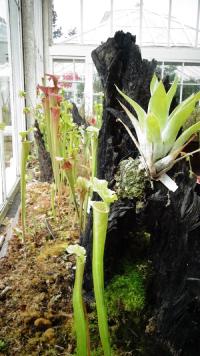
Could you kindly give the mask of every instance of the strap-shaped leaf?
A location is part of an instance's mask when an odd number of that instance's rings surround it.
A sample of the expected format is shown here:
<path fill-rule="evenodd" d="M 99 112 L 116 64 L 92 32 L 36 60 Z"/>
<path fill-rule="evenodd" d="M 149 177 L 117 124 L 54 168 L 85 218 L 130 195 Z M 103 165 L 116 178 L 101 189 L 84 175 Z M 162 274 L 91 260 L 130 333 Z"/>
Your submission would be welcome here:
<path fill-rule="evenodd" d="M 182 133 L 175 142 L 174 146 L 173 144 L 172 152 L 173 152 L 181 147 L 189 140 L 191 136 L 199 131 L 200 131 L 200 122 L 198 122 L 191 126 Z"/>
<path fill-rule="evenodd" d="M 152 143 L 156 143 L 161 142 L 161 136 L 160 127 L 158 119 L 154 114 L 151 113 L 147 115 L 146 124 L 146 136 L 148 141 Z"/>
<path fill-rule="evenodd" d="M 147 173 L 149 172 L 146 160 L 146 157 L 141 146 L 140 145 L 137 141 L 136 139 L 128 127 L 122 120 L 118 118 L 117 121 L 121 123 L 125 128 L 129 135 L 132 140 L 137 148 L 139 152 L 140 153 L 143 160 L 144 165 L 147 172 Z M 146 151 L 146 147 L 144 147 L 144 151 Z"/>
<path fill-rule="evenodd" d="M 118 100 L 118 101 L 126 113 L 130 120 L 136 132 L 137 137 L 139 141 L 143 141 L 143 137 L 142 133 L 139 122 L 129 110 Z"/>
<path fill-rule="evenodd" d="M 193 94 L 192 94 L 187 98 L 183 101 L 177 106 L 176 107 L 172 112 L 169 117 L 169 120 L 171 120 L 171 119 L 177 112 L 177 111 L 181 110 L 193 100 L 195 96 L 194 92 Z"/>
<path fill-rule="evenodd" d="M 167 126 L 163 136 L 164 142 L 167 141 L 173 143 L 175 140 L 179 131 L 189 117 L 190 115 L 193 111 L 195 107 L 196 102 L 199 100 L 200 92 L 199 92 L 185 105 L 179 105 L 178 109 L 171 118 Z"/>
<path fill-rule="evenodd" d="M 163 84 L 162 81 L 160 81 L 156 89 L 150 99 L 148 107 L 148 113 L 151 113 L 155 115 L 159 120 L 159 124 L 162 131 L 165 127 L 167 121 L 168 111 L 167 98 L 165 89 Z"/>
<path fill-rule="evenodd" d="M 173 98 L 176 92 L 178 84 L 178 78 L 176 77 L 173 83 L 167 93 L 167 98 L 168 112 Z"/>
<path fill-rule="evenodd" d="M 138 119 L 140 123 L 141 128 L 142 128 L 146 125 L 145 124 L 146 113 L 141 106 L 132 99 L 130 98 L 125 94 L 115 85 L 115 86 L 117 90 L 122 96 L 133 108 L 136 112 Z"/>
<path fill-rule="evenodd" d="M 150 90 L 151 96 L 152 96 L 157 87 L 159 83 L 157 76 L 155 74 L 154 72 L 154 74 L 151 81 L 150 86 Z"/>

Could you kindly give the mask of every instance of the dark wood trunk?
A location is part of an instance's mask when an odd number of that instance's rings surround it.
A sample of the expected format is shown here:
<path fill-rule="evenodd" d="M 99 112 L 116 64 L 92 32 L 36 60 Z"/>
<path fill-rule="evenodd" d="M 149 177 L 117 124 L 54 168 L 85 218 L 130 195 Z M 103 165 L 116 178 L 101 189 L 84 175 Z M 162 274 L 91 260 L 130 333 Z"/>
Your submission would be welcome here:
<path fill-rule="evenodd" d="M 148 188 L 144 193 L 144 207 L 137 212 L 135 199 L 121 199 L 112 205 L 110 214 L 105 253 L 105 279 L 107 284 L 112 276 L 119 272 L 120 261 L 124 259 L 134 260 L 145 259 L 151 261 L 152 271 L 147 290 L 147 313 L 155 325 L 154 338 L 163 344 L 167 345 L 168 355 L 200 356 L 200 207 L 199 188 L 194 179 L 190 178 L 187 163 L 183 162 L 175 166 L 168 174 L 176 180 L 179 188 L 175 193 L 170 193 L 160 182 L 154 182 L 153 189 Z M 138 155 L 137 151 L 122 125 L 116 122 L 116 115 L 122 115 L 117 101 L 118 96 L 114 83 L 129 96 L 134 99 L 146 110 L 150 96 L 149 87 L 152 76 L 156 68 L 156 60 L 149 61 L 142 59 L 139 47 L 135 43 L 135 37 L 128 33 L 117 32 L 113 38 L 109 38 L 106 42 L 93 51 L 92 57 L 101 79 L 104 90 L 103 124 L 100 133 L 98 151 L 98 178 L 105 179 L 109 182 L 109 186 L 113 189 L 115 182 L 115 174 L 120 161 L 130 156 L 134 158 Z M 91 212 L 85 233 L 81 240 L 82 244 L 87 249 L 87 259 L 85 283 L 86 290 L 91 290 L 92 217 Z M 141 248 L 137 238 L 145 230 L 151 234 L 150 244 L 149 248 Z"/>
<path fill-rule="evenodd" d="M 40 170 L 40 180 L 44 182 L 52 182 L 53 177 L 53 173 L 51 160 L 49 152 L 46 150 L 44 141 L 43 136 L 40 130 L 37 120 L 35 120 L 35 123 L 34 128 L 35 126 L 34 135 L 35 141 L 37 145 L 38 153 L 38 158 Z"/>

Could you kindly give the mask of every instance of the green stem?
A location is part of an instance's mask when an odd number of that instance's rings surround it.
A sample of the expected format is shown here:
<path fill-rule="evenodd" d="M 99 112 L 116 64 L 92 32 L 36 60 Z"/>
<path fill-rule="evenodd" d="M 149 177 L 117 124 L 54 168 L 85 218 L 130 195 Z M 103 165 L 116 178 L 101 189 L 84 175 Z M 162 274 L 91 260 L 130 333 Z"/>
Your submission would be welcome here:
<path fill-rule="evenodd" d="M 68 170 L 70 171 L 66 171 L 66 174 L 68 182 L 70 188 L 71 194 L 73 201 L 74 205 L 78 218 L 79 219 L 80 219 L 79 212 L 79 210 L 76 198 L 75 189 L 75 185 L 74 178 L 72 170 Z"/>
<path fill-rule="evenodd" d="M 75 328 L 77 340 L 77 356 L 87 356 L 89 355 L 88 348 L 88 331 L 87 333 L 88 327 L 87 322 L 85 317 L 84 306 L 82 296 L 82 289 L 83 277 L 85 262 L 80 256 L 76 256 L 76 272 L 74 288 L 73 293 L 73 302 L 74 318 Z"/>
<path fill-rule="evenodd" d="M 21 212 L 22 230 L 22 234 L 23 242 L 25 241 L 26 227 L 26 184 L 26 165 L 30 149 L 31 142 L 26 140 L 27 141 L 22 141 L 21 161 Z"/>
<path fill-rule="evenodd" d="M 95 135 L 93 134 L 91 138 L 91 144 L 92 160 L 92 179 L 96 176 L 97 166 L 97 151 L 98 139 L 97 135 Z"/>
<path fill-rule="evenodd" d="M 83 221 L 83 232 L 84 232 L 86 228 L 87 216 L 88 204 L 90 191 L 89 189 L 85 196 L 84 202 L 84 206 L 83 208 L 84 212 Z"/>
<path fill-rule="evenodd" d="M 104 252 L 106 236 L 108 221 L 108 215 L 109 209 L 107 204 L 103 202 L 93 202 L 93 247 L 92 268 L 94 291 L 97 311 L 99 331 L 102 345 L 104 353 L 104 356 L 111 356 L 111 351 L 109 339 L 108 323 L 107 318 L 107 312 L 104 300 L 104 261 L 103 263 L 104 256 Z"/>

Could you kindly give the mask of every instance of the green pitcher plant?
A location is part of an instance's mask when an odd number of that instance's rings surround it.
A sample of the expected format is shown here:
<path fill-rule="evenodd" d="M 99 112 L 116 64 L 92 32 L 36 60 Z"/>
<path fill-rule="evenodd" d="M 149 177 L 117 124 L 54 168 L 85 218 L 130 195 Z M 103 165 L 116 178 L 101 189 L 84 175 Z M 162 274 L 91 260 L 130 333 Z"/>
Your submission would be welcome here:
<path fill-rule="evenodd" d="M 147 112 L 135 101 L 129 97 L 116 86 L 117 90 L 120 94 L 129 104 L 137 115 L 137 119 L 129 110 L 126 106 L 119 101 L 120 104 L 130 120 L 135 130 L 136 136 L 134 136 L 127 125 L 120 119 L 118 119 L 124 126 L 138 150 L 141 156 L 141 159 L 146 170 L 151 179 L 158 179 L 166 172 L 172 168 L 177 161 L 186 157 L 186 156 L 177 159 L 179 154 L 190 141 L 194 134 L 196 134 L 200 129 L 200 122 L 196 123 L 185 130 L 179 135 L 179 133 L 185 123 L 193 111 L 197 102 L 200 100 L 200 92 L 191 95 L 181 103 L 169 114 L 171 103 L 177 89 L 178 79 L 176 78 L 168 91 L 165 90 L 162 80 L 158 80 L 155 73 L 150 84 L 150 91 L 151 95 L 148 106 Z M 197 150 L 189 154 L 197 152 Z"/>
<path fill-rule="evenodd" d="M 67 248 L 67 252 L 76 256 L 76 268 L 75 281 L 73 291 L 73 301 L 74 323 L 75 329 L 77 342 L 77 346 L 76 355 L 79 356 L 90 356 L 89 333 L 87 320 L 83 302 L 82 291 L 83 278 L 86 256 L 86 252 L 84 248 L 77 244 L 75 245 L 71 245 Z"/>
<path fill-rule="evenodd" d="M 97 168 L 97 154 L 98 140 L 99 130 L 97 127 L 93 126 L 88 126 L 86 130 L 89 137 L 91 152 L 91 165 L 92 179 L 96 176 Z"/>
<path fill-rule="evenodd" d="M 108 189 L 108 185 L 107 181 L 94 178 L 93 181 L 93 191 L 97 192 L 102 199 L 102 201 L 92 201 L 93 215 L 93 243 L 92 266 L 92 270 L 94 290 L 97 311 L 99 332 L 102 346 L 104 354 L 104 356 L 111 356 L 111 350 L 109 338 L 109 334 L 107 316 L 107 312 L 104 297 L 104 253 L 108 221 L 109 207 L 111 203 L 118 199 L 114 191 Z"/>
<path fill-rule="evenodd" d="M 23 242 L 25 241 L 26 227 L 26 167 L 28 156 L 30 151 L 31 143 L 27 138 L 29 131 L 23 131 L 25 132 L 20 132 L 20 135 L 22 139 L 21 142 L 21 182 L 20 180 L 21 186 L 21 213 L 22 231 L 22 236 Z"/>

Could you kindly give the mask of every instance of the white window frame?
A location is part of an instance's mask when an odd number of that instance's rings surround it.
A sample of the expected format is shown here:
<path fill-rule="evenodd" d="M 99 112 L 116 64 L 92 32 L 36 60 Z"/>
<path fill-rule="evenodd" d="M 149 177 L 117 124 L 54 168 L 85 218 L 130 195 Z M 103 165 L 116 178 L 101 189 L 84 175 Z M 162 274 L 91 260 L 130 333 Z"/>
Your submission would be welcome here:
<path fill-rule="evenodd" d="M 21 14 L 20 1 L 16 2 L 15 0 L 7 0 L 7 22 L 8 44 L 8 51 L 10 71 L 9 84 L 11 112 L 11 120 L 12 124 L 5 127 L 3 131 L 0 131 L 0 144 L 1 148 L 0 153 L 0 172 L 1 176 L 0 185 L 1 194 L 3 202 L 0 206 L 0 222 L 1 222 L 9 208 L 16 193 L 19 188 L 20 172 L 20 141 L 19 132 L 25 130 L 25 118 L 23 114 L 24 100 L 19 97 L 19 92 L 24 89 L 23 70 L 22 42 L 21 37 Z M 6 186 L 6 175 L 4 155 L 4 136 L 12 136 L 13 163 L 15 174 L 15 180 L 10 191 L 7 191 Z M 17 37 L 18 45 L 16 50 L 15 46 Z"/>

